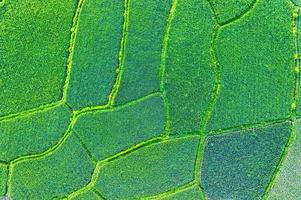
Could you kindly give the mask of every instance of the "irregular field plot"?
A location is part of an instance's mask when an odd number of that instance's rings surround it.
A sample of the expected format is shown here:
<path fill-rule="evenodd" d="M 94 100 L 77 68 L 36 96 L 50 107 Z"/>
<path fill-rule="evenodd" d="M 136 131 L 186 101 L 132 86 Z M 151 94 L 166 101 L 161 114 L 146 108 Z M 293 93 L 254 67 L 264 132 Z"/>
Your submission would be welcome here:
<path fill-rule="evenodd" d="M 62 96 L 62 88 L 65 80 L 66 68 L 70 35 L 70 29 L 72 24 L 72 20 L 76 6 L 76 0 L 49 1 L 31 0 L 14 0 L 12 1 L 5 1 L 4 5 L 0 8 L 0 100 L 0 116 L 19 112 L 30 109 L 60 100 Z"/>
<path fill-rule="evenodd" d="M 299 200 L 301 179 L 300 160 L 301 145 L 300 104 L 300 44 L 301 4 L 298 0 L 90 0 L 0 0 L 0 197 L 16 200 L 92 200 L 100 199 L 117 200 L 155 199 L 160 200 Z"/>
<path fill-rule="evenodd" d="M 286 123 L 284 124 L 279 124 L 264 128 L 260 128 L 252 130 L 245 130 L 224 135 L 209 136 L 206 141 L 205 145 L 203 162 L 201 170 L 201 176 L 200 180 L 206 194 L 209 199 L 261 199 L 266 188 L 280 159 L 290 133 L 290 125 Z"/>

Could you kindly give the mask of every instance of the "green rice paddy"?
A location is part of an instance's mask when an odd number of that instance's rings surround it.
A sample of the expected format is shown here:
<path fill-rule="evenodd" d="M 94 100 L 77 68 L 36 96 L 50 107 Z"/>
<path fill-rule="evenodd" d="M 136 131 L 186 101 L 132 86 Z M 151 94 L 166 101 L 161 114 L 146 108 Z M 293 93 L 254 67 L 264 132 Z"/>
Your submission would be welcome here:
<path fill-rule="evenodd" d="M 300 61 L 301 1 L 295 0 L 94 0 L 0 0 L 0 200 L 153 200 L 301 200 L 301 152 Z"/>

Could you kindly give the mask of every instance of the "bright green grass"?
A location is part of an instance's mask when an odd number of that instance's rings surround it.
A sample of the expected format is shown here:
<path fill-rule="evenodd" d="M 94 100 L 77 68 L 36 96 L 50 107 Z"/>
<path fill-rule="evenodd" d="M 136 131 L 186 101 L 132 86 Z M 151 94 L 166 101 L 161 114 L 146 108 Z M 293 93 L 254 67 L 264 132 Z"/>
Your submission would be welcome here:
<path fill-rule="evenodd" d="M 160 66 L 162 46 L 166 23 L 166 21 L 171 5 L 171 0 L 161 0 L 143 1 L 129 0 L 128 7 L 127 19 L 124 48 L 124 52 L 122 56 L 121 67 L 122 72 L 121 77 L 120 88 L 117 95 L 116 104 L 122 104 L 137 99 L 154 92 L 159 91 L 160 81 Z"/>
<path fill-rule="evenodd" d="M 291 142 L 289 150 L 285 160 L 284 160 L 280 169 L 280 173 L 278 175 L 269 195 L 267 199 L 270 200 L 282 200 L 286 199 L 293 200 L 297 199 L 301 197 L 301 187 L 300 189 L 301 181 L 301 125 L 300 120 L 296 123 L 295 131 L 295 135 Z"/>
<path fill-rule="evenodd" d="M 122 33 L 122 28 L 124 4 L 123 1 L 117 0 L 97 0 L 86 0 L 83 6 L 80 16 L 77 39 L 76 38 L 74 56 L 71 74 L 70 85 L 68 92 L 67 100 L 74 110 L 82 107 L 106 104 L 116 76 L 116 70 L 118 66 L 118 55 Z"/>
<path fill-rule="evenodd" d="M 0 122 L 0 160 L 3 161 L 8 162 L 21 156 L 39 153 L 47 150 L 51 147 L 58 142 L 67 129 L 68 125 L 70 121 L 70 110 L 65 106 L 58 106 L 60 107 L 55 107 L 48 110 L 35 113 L 25 116 Z"/>
<path fill-rule="evenodd" d="M 224 24 L 234 20 L 240 17 L 246 12 L 252 8 L 254 2 L 256 2 L 256 0 L 210 0 L 212 3 L 212 5 L 216 13 L 217 17 L 219 23 Z"/>
<path fill-rule="evenodd" d="M 180 186 L 193 180 L 194 176 L 194 167 L 199 137 L 193 137 L 171 140 L 156 144 L 154 144 L 138 150 L 126 156 L 122 157 L 107 164 L 101 170 L 97 182 L 96 187 L 103 195 L 106 199 L 136 199 L 140 197 L 153 195 Z"/>
<path fill-rule="evenodd" d="M 109 111 L 89 113 L 81 116 L 78 120 L 74 129 L 74 130 L 96 159 L 100 160 L 118 153 L 144 141 L 146 141 L 152 138 L 163 134 L 164 128 L 164 120 L 163 99 L 159 96 L 154 96 L 140 102 L 129 105 L 125 107 L 119 108 Z"/>
<path fill-rule="evenodd" d="M 209 4 L 206 0 L 194 1 L 196 0 L 179 0 L 177 7 L 176 14 L 172 22 L 171 27 L 166 59 L 165 91 L 166 91 L 170 112 L 171 134 L 177 134 L 198 131 L 200 128 L 201 122 L 204 117 L 213 93 L 215 78 L 215 70 L 213 66 L 213 57 L 211 51 L 211 42 L 213 35 L 215 23 Z"/>
<path fill-rule="evenodd" d="M 68 46 L 69 48 L 70 31 L 72 20 L 76 6 L 76 0 L 47 1 L 45 0 L 7 0 L 4 5 L 0 8 L 0 100 L 0 116 L 18 112 L 30 109 L 59 100 L 62 96 L 62 88 L 65 80 Z"/>
<path fill-rule="evenodd" d="M 45 157 L 40 158 L 29 161 L 21 162 L 15 165 L 12 174 L 11 184 L 9 194 L 13 199 L 29 199 L 33 200 L 50 199 L 54 197 L 62 197 L 71 192 L 83 186 L 89 182 L 93 170 L 93 166 L 89 157 L 76 138 L 72 136 L 66 142 L 58 151 Z"/>
<path fill-rule="evenodd" d="M 251 124 L 286 118 L 290 116 L 291 107 L 294 91 L 295 78 L 294 73 L 294 61 L 293 56 L 295 52 L 294 41 L 292 30 L 292 13 L 293 9 L 289 2 L 281 0 L 267 1 L 263 0 L 259 0 L 257 5 L 253 10 L 251 14 L 248 14 L 239 20 L 221 28 L 218 35 L 216 43 L 216 49 L 221 71 L 221 89 L 208 127 L 210 130 L 215 129 L 221 129 L 239 126 L 245 124 Z"/>
<path fill-rule="evenodd" d="M 202 200 L 201 196 L 202 196 L 200 189 L 196 186 L 191 187 L 193 188 L 189 188 L 184 190 L 171 195 L 159 199 L 163 200 Z"/>
<path fill-rule="evenodd" d="M 290 127 L 288 123 L 274 125 L 269 127 L 250 130 L 243 130 L 238 132 L 230 133 L 223 135 L 209 136 L 206 140 L 204 150 L 204 155 L 200 180 L 205 193 L 208 199 L 237 199 L 252 200 L 261 199 L 265 190 L 269 183 L 275 170 L 290 134 Z"/>
<path fill-rule="evenodd" d="M 7 166 L 0 163 L 0 196 L 5 195 L 6 191 L 5 192 L 6 188 L 6 184 L 7 180 L 8 170 Z"/>

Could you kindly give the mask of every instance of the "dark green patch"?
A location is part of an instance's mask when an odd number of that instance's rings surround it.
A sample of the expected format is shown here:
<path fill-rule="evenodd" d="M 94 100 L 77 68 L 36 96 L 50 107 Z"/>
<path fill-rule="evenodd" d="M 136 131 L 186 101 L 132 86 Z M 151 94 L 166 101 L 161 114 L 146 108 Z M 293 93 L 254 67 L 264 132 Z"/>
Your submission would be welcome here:
<path fill-rule="evenodd" d="M 30 114 L 26 116 L 21 117 L 7 120 L 0 122 L 0 160 L 8 162 L 18 157 L 26 155 L 39 153 L 45 151 L 56 144 L 67 129 L 70 119 L 71 114 L 69 109 L 65 106 L 60 106 L 43 111 Z"/>
<path fill-rule="evenodd" d="M 202 196 L 201 192 L 199 188 L 200 187 L 195 186 L 194 187 L 187 189 L 184 190 L 173 194 L 169 196 L 162 198 L 159 199 L 163 200 L 202 200 L 201 196 Z"/>
<path fill-rule="evenodd" d="M 213 13 L 211 12 L 209 4 L 207 0 L 179 0 L 177 5 L 175 17 L 171 25 L 170 36 L 167 52 L 165 86 L 170 110 L 171 130 L 172 134 L 184 133 L 198 131 L 202 120 L 208 107 L 210 101 L 213 94 L 213 90 L 215 77 L 215 73 L 213 65 L 213 58 L 211 52 L 211 42 L 213 35 L 215 23 Z"/>
<path fill-rule="evenodd" d="M 134 145 L 150 139 L 163 133 L 164 129 L 164 116 L 163 101 L 161 97 L 156 96 L 122 108 L 109 111 L 105 111 L 95 112 L 83 115 L 79 118 L 74 129 L 87 147 L 92 153 L 97 160 L 105 159 L 103 158 L 113 155 Z"/>
<path fill-rule="evenodd" d="M 100 0 L 96 1 L 90 0 L 86 0 L 83 6 L 80 16 L 78 33 L 75 45 L 74 57 L 71 74 L 70 85 L 67 98 L 68 103 L 75 109 L 81 108 L 86 106 L 90 106 L 102 104 L 106 104 L 116 76 L 116 71 L 118 64 L 118 55 L 120 47 L 120 42 L 122 35 L 122 25 L 123 19 L 124 1 L 116 0 Z"/>
<path fill-rule="evenodd" d="M 154 92 L 159 91 L 160 79 L 160 68 L 162 45 L 165 29 L 166 21 L 171 5 L 171 0 L 154 0 L 150 1 L 129 1 L 128 10 L 128 25 L 125 40 L 125 49 L 122 66 L 123 70 L 120 89 L 117 95 L 116 104 L 122 104 L 134 100 Z"/>
<path fill-rule="evenodd" d="M 292 32 L 292 8 L 288 1 L 276 0 L 272 1 L 259 1 L 257 5 L 251 13 L 243 18 L 227 26 L 222 27 L 217 38 L 217 53 L 221 69 L 221 90 L 216 103 L 208 129 L 212 130 L 221 129 L 238 126 L 245 124 L 252 124 L 267 121 L 281 119 L 289 117 L 294 91 L 294 86 L 295 78 L 293 70 L 294 66 L 294 40 Z"/>
<path fill-rule="evenodd" d="M 70 36 L 70 30 L 72 23 L 72 19 L 76 9 L 77 0 L 46 1 L 44 0 L 9 0 L 1 7 L 0 14 L 0 103 L 0 116 L 22 111 L 46 104 L 51 103 L 60 99 L 62 95 L 63 85 L 65 80 L 68 51 Z"/>
<path fill-rule="evenodd" d="M 208 199 L 241 199 L 250 200 L 261 199 L 266 187 L 271 179 L 277 164 L 287 142 L 290 132 L 290 127 L 288 123 L 279 124 L 264 128 L 249 130 L 243 130 L 239 132 L 224 135 L 210 136 L 206 139 L 204 151 L 204 156 L 201 169 L 201 184 Z"/>
<path fill-rule="evenodd" d="M 236 19 L 240 17 L 248 11 L 253 9 L 254 2 L 258 0 L 226 0 L 228 1 L 222 0 L 210 0 L 216 13 L 219 23 L 223 24 Z"/>
<path fill-rule="evenodd" d="M 279 174 L 276 176 L 276 180 L 273 186 L 267 199 L 270 200 L 282 200 L 286 199 L 293 200 L 298 200 L 301 196 L 301 187 L 300 189 L 301 181 L 301 124 L 299 119 L 296 126 L 296 137 L 292 141 L 287 154 L 281 166 Z"/>
<path fill-rule="evenodd" d="M 171 140 L 151 145 L 138 150 L 105 165 L 101 170 L 95 187 L 103 194 L 105 198 L 112 199 L 134 199 L 153 195 L 172 189 L 189 182 L 194 179 L 194 167 L 199 139 L 197 136 Z"/>
<path fill-rule="evenodd" d="M 55 197 L 61 197 L 82 187 L 90 181 L 90 177 L 93 171 L 93 166 L 88 156 L 75 137 L 71 136 L 62 147 L 53 153 L 41 158 L 30 160 L 26 160 L 16 164 L 12 172 L 11 187 L 11 194 L 8 194 L 14 199 L 51 199 Z"/>

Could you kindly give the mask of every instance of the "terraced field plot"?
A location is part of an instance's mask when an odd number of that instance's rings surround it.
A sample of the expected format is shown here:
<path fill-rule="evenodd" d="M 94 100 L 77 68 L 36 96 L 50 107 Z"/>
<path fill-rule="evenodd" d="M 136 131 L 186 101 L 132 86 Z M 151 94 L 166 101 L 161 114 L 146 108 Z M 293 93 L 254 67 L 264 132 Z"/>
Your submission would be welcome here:
<path fill-rule="evenodd" d="M 0 199 L 27 200 L 72 200 L 121 199 L 204 200 L 299 200 L 301 196 L 301 152 L 300 62 L 301 0 L 126 0 L 0 0 Z"/>

